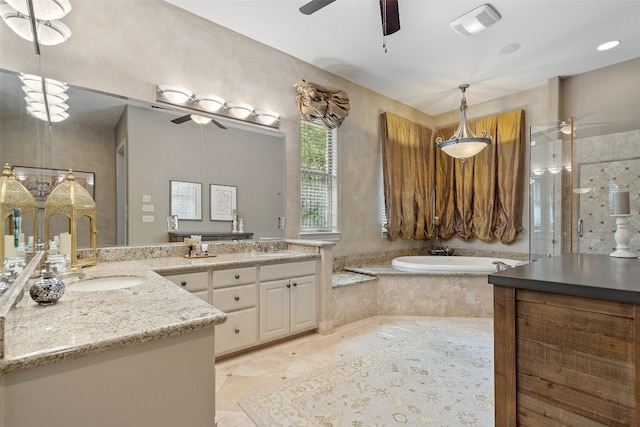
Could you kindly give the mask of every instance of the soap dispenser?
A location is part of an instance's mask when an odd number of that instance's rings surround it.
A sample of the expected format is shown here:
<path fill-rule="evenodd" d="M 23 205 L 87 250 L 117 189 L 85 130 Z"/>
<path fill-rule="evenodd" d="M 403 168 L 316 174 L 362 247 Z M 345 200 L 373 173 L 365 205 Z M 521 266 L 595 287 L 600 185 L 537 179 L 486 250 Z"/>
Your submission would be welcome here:
<path fill-rule="evenodd" d="M 30 287 L 30 294 L 31 298 L 40 305 L 49 305 L 54 304 L 63 296 L 65 289 L 64 283 L 59 279 L 55 277 L 55 273 L 52 268 L 50 261 L 45 261 L 45 267 L 41 273 L 41 277 Z"/>

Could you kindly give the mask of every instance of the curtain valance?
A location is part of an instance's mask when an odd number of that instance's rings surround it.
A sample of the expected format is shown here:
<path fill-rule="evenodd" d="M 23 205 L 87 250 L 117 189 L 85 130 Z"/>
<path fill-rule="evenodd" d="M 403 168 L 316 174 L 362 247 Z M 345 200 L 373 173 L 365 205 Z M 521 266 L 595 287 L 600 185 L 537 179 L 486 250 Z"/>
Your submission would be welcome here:
<path fill-rule="evenodd" d="M 308 120 L 320 119 L 327 128 L 332 129 L 340 127 L 344 119 L 348 116 L 350 108 L 350 102 L 348 96 L 344 90 L 335 89 L 326 87 L 304 80 L 299 80 L 294 86 L 298 92 L 296 99 L 301 116 Z"/>

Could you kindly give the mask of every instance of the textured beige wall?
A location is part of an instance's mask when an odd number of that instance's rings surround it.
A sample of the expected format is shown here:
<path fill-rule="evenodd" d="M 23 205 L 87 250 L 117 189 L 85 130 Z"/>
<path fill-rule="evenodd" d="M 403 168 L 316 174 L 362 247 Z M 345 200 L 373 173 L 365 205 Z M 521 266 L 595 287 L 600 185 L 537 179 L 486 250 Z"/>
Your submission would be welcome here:
<path fill-rule="evenodd" d="M 299 220 L 299 114 L 296 107 L 294 83 L 302 78 L 329 86 L 345 89 L 351 98 L 352 112 L 339 131 L 340 212 L 339 217 L 342 239 L 336 248 L 335 253 L 364 253 L 419 246 L 424 243 L 409 241 L 389 242 L 380 238 L 379 207 L 379 114 L 386 110 L 427 126 L 431 125 L 429 116 L 308 64 L 160 1 L 103 1 L 75 0 L 72 11 L 64 20 L 74 33 L 65 44 L 43 48 L 40 63 L 34 62 L 32 45 L 17 37 L 4 25 L 0 25 L 0 68 L 27 71 L 65 80 L 72 84 L 148 101 L 155 101 L 155 85 L 165 83 L 179 84 L 200 93 L 206 92 L 215 93 L 227 99 L 250 103 L 256 107 L 277 110 L 281 115 L 280 129 L 286 136 L 286 163 L 287 237 L 297 237 Z"/>
<path fill-rule="evenodd" d="M 244 101 L 259 107 L 276 110 L 281 114 L 281 131 L 286 135 L 287 237 L 297 237 L 299 220 L 299 117 L 296 107 L 293 83 L 302 78 L 329 86 L 345 89 L 350 96 L 352 112 L 339 131 L 340 209 L 339 217 L 342 239 L 333 252 L 337 255 L 375 252 L 423 246 L 421 242 L 381 240 L 379 218 L 380 168 L 379 113 L 388 111 L 433 128 L 458 121 L 457 106 L 452 106 L 452 111 L 434 118 L 299 60 L 190 14 L 162 1 L 106 1 L 74 0 L 72 12 L 63 20 L 73 30 L 73 36 L 62 45 L 44 48 L 40 61 L 34 60 L 31 45 L 0 24 L 0 67 L 12 70 L 21 70 L 66 80 L 73 84 L 153 102 L 155 85 L 163 83 L 180 84 L 195 91 L 216 93 L 228 100 Z M 559 96 L 556 84 L 550 84 L 481 104 L 473 104 L 472 91 L 468 93 L 471 118 L 519 108 L 525 108 L 527 126 L 553 119 L 548 113 Z M 571 81 L 575 93 L 606 98 L 606 105 L 628 101 L 629 94 L 621 101 L 606 88 L 612 76 L 618 76 L 621 82 L 637 77 L 638 61 L 630 61 L 620 74 L 616 69 L 594 72 Z M 528 236 L 526 232 L 511 246 L 450 240 L 450 246 L 526 252 Z M 583 111 L 577 106 L 587 101 L 575 94 L 569 111 Z M 620 91 L 626 85 L 619 83 Z"/>

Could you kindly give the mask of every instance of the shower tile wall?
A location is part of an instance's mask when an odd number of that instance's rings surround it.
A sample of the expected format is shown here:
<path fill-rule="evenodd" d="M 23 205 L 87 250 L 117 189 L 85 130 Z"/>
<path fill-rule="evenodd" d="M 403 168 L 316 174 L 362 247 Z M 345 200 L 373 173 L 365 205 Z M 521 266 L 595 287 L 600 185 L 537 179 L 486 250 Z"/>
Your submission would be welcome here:
<path fill-rule="evenodd" d="M 640 249 L 640 155 L 640 131 L 633 131 L 574 140 L 574 161 L 577 171 L 574 193 L 577 198 L 577 219 L 583 219 L 583 237 L 578 237 L 574 252 L 608 254 L 615 250 L 614 232 L 616 228 L 615 218 L 611 217 L 613 191 L 630 191 L 631 216 L 629 222 L 632 235 L 629 250 L 635 253 Z"/>

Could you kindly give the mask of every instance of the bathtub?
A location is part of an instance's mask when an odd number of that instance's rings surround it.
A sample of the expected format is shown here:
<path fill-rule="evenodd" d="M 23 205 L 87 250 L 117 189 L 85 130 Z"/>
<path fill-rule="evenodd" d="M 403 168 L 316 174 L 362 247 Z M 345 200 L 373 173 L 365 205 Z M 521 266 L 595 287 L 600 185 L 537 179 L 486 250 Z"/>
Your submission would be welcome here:
<path fill-rule="evenodd" d="M 494 261 L 502 262 L 512 267 L 526 263 L 512 259 L 485 257 L 455 256 L 402 256 L 392 260 L 392 265 L 396 270 L 415 273 L 435 273 L 439 274 L 448 273 L 472 273 L 485 274 L 498 271 Z"/>

